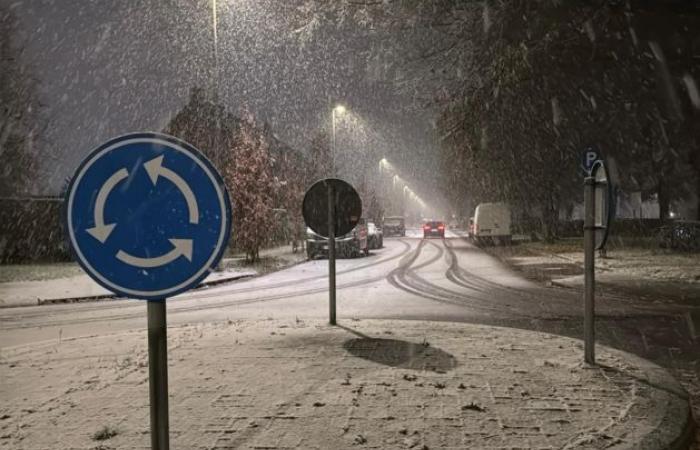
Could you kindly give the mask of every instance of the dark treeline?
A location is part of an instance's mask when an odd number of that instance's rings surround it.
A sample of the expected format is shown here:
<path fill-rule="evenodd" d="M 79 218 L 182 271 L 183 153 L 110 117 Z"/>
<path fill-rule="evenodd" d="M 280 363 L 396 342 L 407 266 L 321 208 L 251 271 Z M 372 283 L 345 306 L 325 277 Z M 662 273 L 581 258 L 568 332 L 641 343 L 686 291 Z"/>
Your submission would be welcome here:
<path fill-rule="evenodd" d="M 383 83 L 412 94 L 437 114 L 436 129 L 444 190 L 455 211 L 465 215 L 482 201 L 508 201 L 522 221 L 540 223 L 539 230 L 545 237 L 556 236 L 559 216 L 567 217 L 582 199 L 581 153 L 588 145 L 596 144 L 619 174 L 621 190 L 657 200 L 661 218 L 668 218 L 671 206 L 678 201 L 695 202 L 695 214 L 700 215 L 697 193 L 700 189 L 700 95 L 697 90 L 700 71 L 700 1 L 579 0 L 575 1 L 541 0 L 480 1 L 440 0 L 407 2 L 357 1 L 336 4 L 334 17 L 341 25 L 353 20 L 367 31 L 367 38 L 376 41 L 367 61 L 368 72 L 381 75 Z M 326 0 L 307 0 L 322 11 L 332 7 Z"/>
<path fill-rule="evenodd" d="M 597 144 L 611 163 L 617 166 L 622 190 L 658 198 L 661 219 L 668 217 L 670 204 L 700 191 L 700 111 L 696 81 L 700 73 L 700 15 L 696 11 L 656 5 L 654 9 L 628 2 L 582 2 L 516 1 L 484 3 L 481 25 L 472 34 L 474 54 L 468 64 L 473 73 L 472 83 L 443 103 L 439 120 L 444 166 L 458 188 L 452 195 L 458 199 L 468 198 L 474 203 L 492 200 L 508 200 L 520 214 L 540 217 L 544 236 L 554 236 L 560 212 L 570 211 L 581 198 L 580 152 L 589 144 Z"/>

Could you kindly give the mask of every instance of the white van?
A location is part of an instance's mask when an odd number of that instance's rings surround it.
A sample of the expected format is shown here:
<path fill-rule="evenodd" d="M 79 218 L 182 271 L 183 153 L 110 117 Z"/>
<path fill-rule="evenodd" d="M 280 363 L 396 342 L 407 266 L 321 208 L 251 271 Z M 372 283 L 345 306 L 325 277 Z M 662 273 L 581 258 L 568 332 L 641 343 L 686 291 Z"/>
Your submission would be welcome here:
<path fill-rule="evenodd" d="M 481 203 L 476 208 L 474 217 L 473 234 L 475 241 L 482 243 L 489 243 L 506 245 L 510 245 L 511 241 L 511 215 L 509 206 L 504 203 Z"/>

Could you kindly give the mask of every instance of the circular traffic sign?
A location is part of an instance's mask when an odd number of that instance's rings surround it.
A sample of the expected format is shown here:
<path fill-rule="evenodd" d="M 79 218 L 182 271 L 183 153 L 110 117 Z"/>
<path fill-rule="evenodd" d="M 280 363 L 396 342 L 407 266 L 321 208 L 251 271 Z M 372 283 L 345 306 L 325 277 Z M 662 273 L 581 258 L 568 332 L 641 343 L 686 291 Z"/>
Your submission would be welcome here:
<path fill-rule="evenodd" d="M 97 282 L 108 290 L 127 297 L 154 300 L 173 296 L 195 286 L 209 274 L 223 255 L 231 230 L 231 209 L 228 194 L 220 175 L 204 156 L 191 145 L 174 137 L 155 133 L 135 133 L 113 139 L 96 148 L 80 165 L 70 183 L 66 194 L 64 214 L 69 243 L 80 265 Z"/>
<path fill-rule="evenodd" d="M 335 208 L 334 221 L 334 235 L 338 237 L 349 233 L 358 223 L 362 213 L 362 203 L 359 195 L 351 185 L 343 180 L 334 178 L 326 178 L 316 182 L 308 189 L 303 199 L 302 212 L 305 222 L 314 232 L 323 237 L 329 237 L 328 209 L 329 203 L 328 193 L 331 189 Z"/>

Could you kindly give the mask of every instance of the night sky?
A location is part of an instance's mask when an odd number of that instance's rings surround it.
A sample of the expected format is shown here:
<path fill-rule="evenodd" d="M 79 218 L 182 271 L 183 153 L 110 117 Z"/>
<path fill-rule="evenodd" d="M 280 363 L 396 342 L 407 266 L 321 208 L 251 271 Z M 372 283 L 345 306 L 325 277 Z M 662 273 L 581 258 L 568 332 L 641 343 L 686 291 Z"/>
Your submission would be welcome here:
<path fill-rule="evenodd" d="M 44 172 L 35 193 L 57 194 L 66 176 L 70 176 L 81 159 L 93 148 L 111 137 L 133 131 L 161 130 L 186 102 L 193 87 L 218 88 L 220 98 L 233 113 L 246 106 L 261 120 L 269 122 L 279 137 L 297 148 L 305 149 L 318 128 L 329 127 L 331 105 L 339 102 L 346 105 L 363 125 L 374 155 L 386 156 L 423 197 L 433 197 L 432 188 L 436 182 L 436 140 L 433 129 L 434 112 L 424 108 L 423 97 L 396 91 L 389 68 L 396 61 L 368 59 L 375 45 L 383 45 L 355 26 L 295 8 L 295 2 L 236 0 L 218 0 L 217 52 L 218 66 L 215 57 L 211 1 L 171 0 L 134 0 L 128 1 L 96 0 L 36 0 L 15 2 L 0 0 L 19 20 L 13 44 L 24 49 L 22 59 L 32 67 L 32 72 L 39 81 L 41 101 L 46 105 L 42 118 L 49 123 L 40 149 Z M 343 135 L 338 136 L 339 149 L 343 147 Z M 397 49 L 395 57 L 401 59 L 401 50 Z"/>

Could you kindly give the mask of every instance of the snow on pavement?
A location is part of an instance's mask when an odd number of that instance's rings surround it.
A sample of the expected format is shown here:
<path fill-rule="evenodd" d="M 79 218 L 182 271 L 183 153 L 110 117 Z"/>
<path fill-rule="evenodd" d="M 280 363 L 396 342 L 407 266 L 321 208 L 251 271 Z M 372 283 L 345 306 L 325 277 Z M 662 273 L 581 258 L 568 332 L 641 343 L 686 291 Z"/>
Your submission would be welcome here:
<path fill-rule="evenodd" d="M 86 274 L 48 280 L 23 281 L 0 283 L 0 307 L 37 305 L 40 301 L 76 298 L 113 296 L 114 294 L 101 286 Z M 213 272 L 204 280 L 202 284 L 216 283 L 235 278 L 257 275 L 256 270 L 227 269 L 220 272 Z"/>

